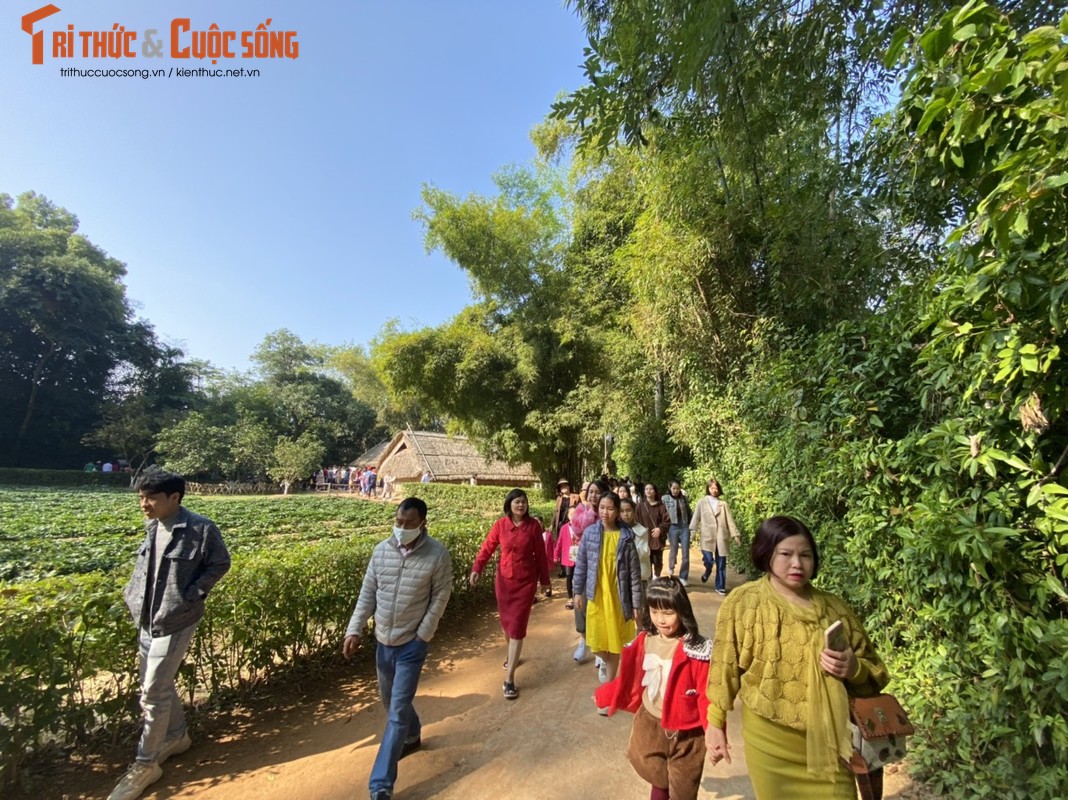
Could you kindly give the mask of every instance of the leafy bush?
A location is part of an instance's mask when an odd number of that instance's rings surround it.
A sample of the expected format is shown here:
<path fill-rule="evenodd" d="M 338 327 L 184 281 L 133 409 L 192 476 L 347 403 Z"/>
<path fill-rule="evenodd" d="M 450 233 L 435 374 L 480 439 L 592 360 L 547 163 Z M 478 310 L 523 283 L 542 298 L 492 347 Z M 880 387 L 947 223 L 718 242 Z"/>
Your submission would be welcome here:
<path fill-rule="evenodd" d="M 96 487 L 129 488 L 131 476 L 125 473 L 86 472 L 79 470 L 59 470 L 12 468 L 0 468 L 0 486 L 71 487 Z"/>

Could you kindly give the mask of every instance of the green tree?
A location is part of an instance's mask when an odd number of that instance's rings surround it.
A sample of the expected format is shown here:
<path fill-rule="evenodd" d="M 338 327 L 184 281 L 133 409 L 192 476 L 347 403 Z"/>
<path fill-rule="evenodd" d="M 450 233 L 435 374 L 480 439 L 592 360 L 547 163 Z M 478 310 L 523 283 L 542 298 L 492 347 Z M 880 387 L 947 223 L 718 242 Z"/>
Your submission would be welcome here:
<path fill-rule="evenodd" d="M 323 462 L 326 451 L 321 442 L 309 433 L 304 433 L 295 440 L 280 436 L 272 452 L 272 461 L 269 470 L 271 478 L 283 485 L 283 493 L 287 495 L 292 484 L 312 475 Z"/>
<path fill-rule="evenodd" d="M 116 374 L 138 358 L 135 343 L 152 333 L 146 323 L 135 323 L 121 280 L 127 269 L 78 232 L 77 217 L 30 191 L 13 202 L 9 195 L 0 195 L 0 464 L 71 467 L 85 459 L 82 438 L 100 424 L 101 405 L 108 397 Z"/>

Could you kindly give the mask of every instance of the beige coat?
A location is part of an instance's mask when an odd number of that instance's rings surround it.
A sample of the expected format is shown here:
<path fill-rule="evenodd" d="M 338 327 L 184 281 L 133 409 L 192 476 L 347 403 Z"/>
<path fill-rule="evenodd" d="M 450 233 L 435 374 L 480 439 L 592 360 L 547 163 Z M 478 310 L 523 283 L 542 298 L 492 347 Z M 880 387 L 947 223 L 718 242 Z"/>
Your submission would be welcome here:
<path fill-rule="evenodd" d="M 705 551 L 714 552 L 725 557 L 728 553 L 728 535 L 740 544 L 740 537 L 729 507 L 726 502 L 720 499 L 717 512 L 712 512 L 711 496 L 706 495 L 699 500 L 695 508 L 690 524 L 691 532 L 700 531 L 700 548 Z"/>

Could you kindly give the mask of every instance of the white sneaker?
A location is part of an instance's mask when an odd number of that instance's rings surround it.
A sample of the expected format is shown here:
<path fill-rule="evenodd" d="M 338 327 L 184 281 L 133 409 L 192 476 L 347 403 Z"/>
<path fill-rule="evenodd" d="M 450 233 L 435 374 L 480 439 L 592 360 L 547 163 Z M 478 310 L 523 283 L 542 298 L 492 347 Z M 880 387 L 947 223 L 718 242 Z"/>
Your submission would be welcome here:
<path fill-rule="evenodd" d="M 602 716 L 609 716 L 610 707 L 606 706 L 597 708 L 597 713 Z"/>
<path fill-rule="evenodd" d="M 683 587 L 688 587 L 688 580 L 686 579 L 680 579 L 680 582 Z"/>
<path fill-rule="evenodd" d="M 582 661 L 589 655 L 589 651 L 585 639 L 581 639 L 579 644 L 574 653 L 574 661 Z"/>
<path fill-rule="evenodd" d="M 188 732 L 183 732 L 182 736 L 169 739 L 165 738 L 162 744 L 157 757 L 157 764 L 162 765 L 170 756 L 184 753 L 190 749 L 192 742 Z"/>
<path fill-rule="evenodd" d="M 607 664 L 602 660 L 598 667 L 598 679 L 601 684 L 607 683 L 608 679 L 607 668 Z"/>
<path fill-rule="evenodd" d="M 135 800 L 140 797 L 147 787 L 159 779 L 164 772 L 157 763 L 135 762 L 115 787 L 109 796 L 107 800 Z"/>

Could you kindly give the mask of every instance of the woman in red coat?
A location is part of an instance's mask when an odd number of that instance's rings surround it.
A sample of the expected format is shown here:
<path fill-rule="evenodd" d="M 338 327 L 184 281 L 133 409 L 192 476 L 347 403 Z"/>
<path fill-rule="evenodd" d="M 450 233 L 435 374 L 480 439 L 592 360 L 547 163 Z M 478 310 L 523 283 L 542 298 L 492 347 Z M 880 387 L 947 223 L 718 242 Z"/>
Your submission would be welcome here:
<path fill-rule="evenodd" d="M 529 503 L 526 495 L 521 489 L 514 489 L 505 497 L 503 517 L 494 524 L 482 545 L 472 568 L 470 582 L 473 587 L 497 548 L 501 550 L 500 562 L 496 571 L 495 589 L 501 625 L 508 640 L 508 656 L 504 666 L 507 671 L 503 689 L 504 696 L 508 699 L 518 698 L 518 691 L 514 682 L 514 673 L 519 661 L 538 582 L 545 588 L 547 596 L 552 596 L 541 523 L 529 515 Z"/>

